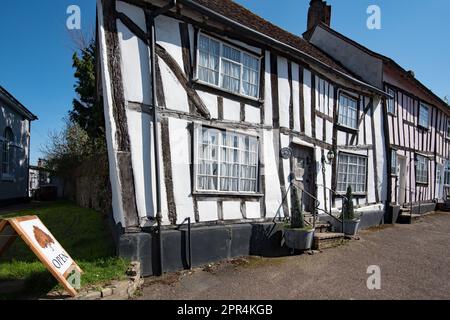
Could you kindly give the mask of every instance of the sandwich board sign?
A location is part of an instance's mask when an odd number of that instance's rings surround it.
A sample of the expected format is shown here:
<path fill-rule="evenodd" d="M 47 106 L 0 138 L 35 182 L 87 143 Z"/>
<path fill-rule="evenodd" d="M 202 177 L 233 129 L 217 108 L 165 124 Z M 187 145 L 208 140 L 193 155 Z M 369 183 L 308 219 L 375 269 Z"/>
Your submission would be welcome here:
<path fill-rule="evenodd" d="M 52 274 L 68 292 L 72 296 L 76 296 L 79 288 L 79 275 L 83 272 L 73 260 L 37 216 L 27 216 L 22 217 L 0 220 L 0 256 L 9 248 L 18 236 L 28 245 L 33 252 Z"/>

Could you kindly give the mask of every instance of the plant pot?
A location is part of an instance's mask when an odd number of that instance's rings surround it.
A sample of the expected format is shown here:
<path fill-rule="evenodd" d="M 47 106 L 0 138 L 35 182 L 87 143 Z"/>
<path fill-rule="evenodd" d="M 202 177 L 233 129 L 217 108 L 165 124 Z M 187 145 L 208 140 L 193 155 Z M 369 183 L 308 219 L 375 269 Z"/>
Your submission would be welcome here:
<path fill-rule="evenodd" d="M 342 231 L 342 224 L 339 224 L 338 228 L 338 232 L 342 232 L 346 235 L 348 235 L 353 236 L 357 234 L 361 220 L 345 220 L 344 223 L 344 231 Z"/>
<path fill-rule="evenodd" d="M 291 249 L 302 250 L 307 250 L 311 249 L 313 241 L 314 235 L 314 229 L 309 230 L 293 229 L 285 229 L 284 232 L 285 245 Z"/>

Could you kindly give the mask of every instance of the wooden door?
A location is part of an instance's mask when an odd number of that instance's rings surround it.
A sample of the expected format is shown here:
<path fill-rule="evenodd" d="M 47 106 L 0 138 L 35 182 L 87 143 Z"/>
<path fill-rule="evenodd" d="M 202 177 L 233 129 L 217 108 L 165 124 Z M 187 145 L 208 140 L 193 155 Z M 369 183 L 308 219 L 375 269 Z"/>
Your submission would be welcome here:
<path fill-rule="evenodd" d="M 309 193 L 315 197 L 316 193 L 315 186 L 315 182 L 316 178 L 315 169 L 314 149 L 306 147 L 300 146 L 294 146 L 293 149 L 293 158 L 292 175 L 294 178 L 294 183 L 302 190 L 307 192 L 299 192 L 300 201 L 302 202 L 304 211 L 312 213 L 313 211 L 315 200 L 308 195 Z"/>

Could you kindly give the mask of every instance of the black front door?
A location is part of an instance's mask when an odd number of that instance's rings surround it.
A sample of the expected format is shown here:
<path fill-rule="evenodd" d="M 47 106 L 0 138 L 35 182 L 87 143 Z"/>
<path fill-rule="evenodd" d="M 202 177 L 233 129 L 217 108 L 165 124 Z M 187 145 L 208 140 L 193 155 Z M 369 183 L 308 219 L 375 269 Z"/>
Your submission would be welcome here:
<path fill-rule="evenodd" d="M 300 146 L 293 146 L 293 163 L 291 167 L 292 173 L 293 183 L 299 187 L 299 193 L 300 201 L 302 202 L 304 211 L 310 213 L 314 211 L 314 199 L 309 196 L 308 194 L 315 196 L 315 177 L 316 173 L 314 153 L 314 149 L 306 147 Z M 307 191 L 303 193 L 301 190 Z"/>

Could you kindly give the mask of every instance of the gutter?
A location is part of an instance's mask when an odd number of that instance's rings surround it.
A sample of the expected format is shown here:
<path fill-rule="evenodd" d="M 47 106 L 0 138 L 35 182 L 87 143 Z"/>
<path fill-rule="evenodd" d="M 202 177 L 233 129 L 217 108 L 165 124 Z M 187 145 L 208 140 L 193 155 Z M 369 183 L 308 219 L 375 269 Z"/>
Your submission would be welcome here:
<path fill-rule="evenodd" d="M 254 39 L 262 41 L 280 49 L 282 51 L 289 53 L 290 55 L 299 56 L 309 61 L 318 65 L 326 70 L 336 74 L 345 79 L 384 97 L 392 98 L 390 95 L 376 87 L 366 83 L 348 75 L 343 72 L 332 67 L 326 64 L 310 55 L 280 41 L 266 35 L 258 31 L 256 31 L 244 25 L 199 4 L 191 0 L 178 0 L 178 2 L 191 8 L 198 12 L 212 17 L 225 24 L 230 25 L 238 31 L 245 35 L 246 34 Z"/>

